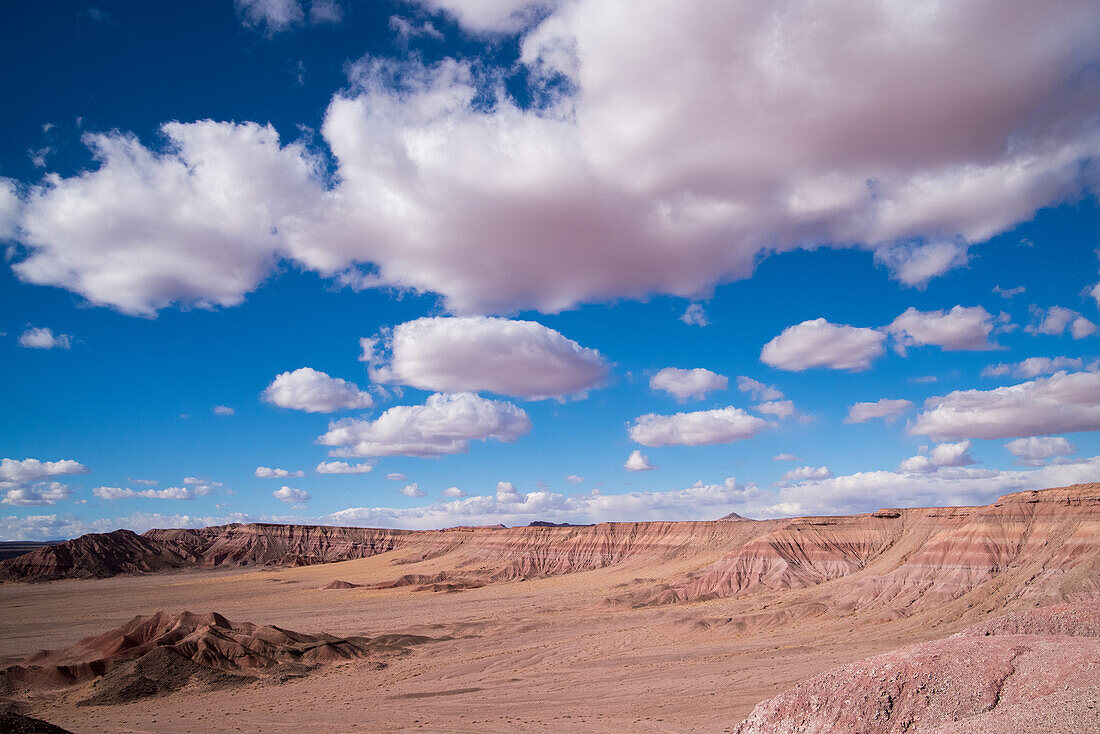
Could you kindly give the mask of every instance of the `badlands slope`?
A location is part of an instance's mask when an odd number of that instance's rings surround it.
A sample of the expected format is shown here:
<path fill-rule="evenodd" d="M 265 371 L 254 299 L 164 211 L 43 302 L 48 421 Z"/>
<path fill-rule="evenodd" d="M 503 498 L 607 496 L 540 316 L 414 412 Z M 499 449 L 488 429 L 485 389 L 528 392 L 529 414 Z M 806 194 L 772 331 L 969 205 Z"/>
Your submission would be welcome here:
<path fill-rule="evenodd" d="M 828 710 L 815 729 L 796 717 L 873 686 L 889 669 L 896 678 L 874 701 L 843 708 L 874 724 L 859 731 L 982 731 L 979 719 L 1041 723 L 1052 721 L 1045 704 L 1067 713 L 1066 731 L 1095 707 L 1096 689 L 1088 675 L 1097 638 L 1089 600 L 1100 599 L 1100 484 L 1012 494 L 986 507 L 890 509 L 859 516 L 679 523 L 609 523 L 579 527 L 461 528 L 439 532 L 256 525 L 89 536 L 0 562 L 0 665 L 24 668 L 71 659 L 82 638 L 118 638 L 117 629 L 165 609 L 162 622 L 189 608 L 231 626 L 189 631 L 205 644 L 257 646 L 249 630 L 278 628 L 310 640 L 342 640 L 363 653 L 324 657 L 294 675 L 277 674 L 298 648 L 267 656 L 275 662 L 243 670 L 181 653 L 109 643 L 99 657 L 105 674 L 48 686 L 26 673 L 5 693 L 21 711 L 74 731 L 287 731 L 324 726 L 341 730 L 726 731 L 752 714 L 741 731 L 831 730 Z M 148 670 L 190 670 L 184 684 L 108 705 L 89 705 L 112 672 L 128 686 L 142 656 L 156 651 Z M 967 670 L 946 664 L 962 655 L 1001 673 L 975 686 L 967 708 L 948 711 L 931 690 L 950 689 Z M 1052 688 L 1034 682 L 1067 655 L 1087 668 L 1063 676 L 1089 685 Z M 372 639 L 431 640 L 380 659 L 368 650 Z M 1023 613 L 1074 604 L 1041 624 Z M 211 674 L 249 677 L 227 684 Z"/>

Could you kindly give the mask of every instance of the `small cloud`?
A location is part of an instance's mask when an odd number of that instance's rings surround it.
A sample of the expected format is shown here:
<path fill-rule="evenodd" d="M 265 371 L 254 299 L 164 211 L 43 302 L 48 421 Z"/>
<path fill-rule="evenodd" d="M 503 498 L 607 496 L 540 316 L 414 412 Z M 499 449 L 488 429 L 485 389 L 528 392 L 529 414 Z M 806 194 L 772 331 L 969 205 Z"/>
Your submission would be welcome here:
<path fill-rule="evenodd" d="M 1064 437 L 1044 436 L 1015 439 L 1005 444 L 1005 448 L 1017 459 L 1016 463 L 1026 466 L 1042 466 L 1045 459 L 1068 456 L 1076 452 L 1078 448 Z"/>
<path fill-rule="evenodd" d="M 728 378 L 703 368 L 683 369 L 669 367 L 661 370 L 652 377 L 649 382 L 650 389 L 655 391 L 660 390 L 675 396 L 682 401 L 690 398 L 703 399 L 708 392 L 724 390 L 728 387 Z"/>
<path fill-rule="evenodd" d="M 386 479 L 393 481 L 407 481 L 407 477 L 405 474 L 397 472 L 391 472 L 386 475 Z"/>
<path fill-rule="evenodd" d="M 746 376 L 739 376 L 737 379 L 737 386 L 739 391 L 750 393 L 755 400 L 762 401 L 770 401 L 783 399 L 786 396 L 778 389 Z"/>
<path fill-rule="evenodd" d="M 524 497 L 518 491 L 513 483 L 506 481 L 501 481 L 497 483 L 496 498 L 499 503 L 520 503 L 524 501 Z"/>
<path fill-rule="evenodd" d="M 329 461 L 319 463 L 316 468 L 317 473 L 324 474 L 364 474 L 373 471 L 373 463 L 369 462 L 362 462 L 353 464 L 341 461 Z"/>
<path fill-rule="evenodd" d="M 431 21 L 426 21 L 422 23 L 417 23 L 401 16 L 395 15 L 389 18 L 389 27 L 395 34 L 399 43 L 406 46 L 412 38 L 429 38 L 440 41 L 445 39 L 443 33 L 435 27 Z"/>
<path fill-rule="evenodd" d="M 402 495 L 412 498 L 418 498 L 426 496 L 426 492 L 420 490 L 417 483 L 410 483 L 399 490 Z"/>
<path fill-rule="evenodd" d="M 1075 340 L 1082 339 L 1098 331 L 1096 325 L 1074 310 L 1058 306 L 1054 306 L 1047 309 L 1034 306 L 1030 309 L 1035 320 L 1025 328 L 1025 332 L 1034 335 L 1045 335 L 1058 336 L 1068 330 Z"/>
<path fill-rule="evenodd" d="M 213 414 L 221 416 L 231 416 L 235 414 L 234 408 L 222 405 L 216 405 L 213 410 Z"/>
<path fill-rule="evenodd" d="M 566 476 L 566 482 L 572 484 L 578 484 L 583 483 L 584 479 L 583 477 L 573 474 Z"/>
<path fill-rule="evenodd" d="M 310 6 L 309 13 L 309 22 L 314 25 L 331 24 L 338 24 L 342 22 L 343 18 L 343 9 L 339 3 L 335 0 L 313 0 Z"/>
<path fill-rule="evenodd" d="M 863 423 L 873 419 L 883 419 L 888 423 L 892 423 L 900 416 L 911 409 L 914 405 L 911 401 L 903 399 L 883 399 L 873 402 L 858 402 L 849 407 L 848 415 L 843 422 L 849 424 Z"/>
<path fill-rule="evenodd" d="M 1032 357 L 1017 363 L 1006 364 L 1002 363 L 990 365 L 984 368 L 981 373 L 981 377 L 1000 377 L 1010 375 L 1017 377 L 1033 377 L 1050 374 L 1064 370 L 1080 370 L 1084 368 L 1083 359 L 1060 356 L 1051 358 L 1043 357 Z"/>
<path fill-rule="evenodd" d="M 446 497 L 451 498 L 462 498 L 467 496 L 467 493 L 463 491 L 457 487 L 452 486 L 442 491 L 441 494 Z"/>
<path fill-rule="evenodd" d="M 1010 299 L 1025 292 L 1025 287 L 1021 286 L 1012 288 L 1002 288 L 999 286 L 994 286 L 992 292 L 997 294 L 1006 299 Z"/>
<path fill-rule="evenodd" d="M 686 324 L 702 327 L 709 325 L 709 320 L 706 312 L 703 306 L 697 303 L 691 303 L 680 317 L 681 321 Z"/>
<path fill-rule="evenodd" d="M 797 413 L 792 400 L 776 400 L 755 405 L 753 409 L 760 413 L 773 415 L 781 419 L 789 417 Z"/>
<path fill-rule="evenodd" d="M 154 486 L 159 483 L 155 480 L 146 479 L 140 478 L 129 478 L 128 481 L 129 483 L 137 485 L 150 486 Z"/>
<path fill-rule="evenodd" d="M 68 334 L 54 334 L 50 328 L 44 327 L 28 327 L 20 336 L 18 340 L 19 345 L 26 348 L 43 349 L 70 349 L 73 341 L 73 336 Z"/>
<path fill-rule="evenodd" d="M 306 476 L 304 472 L 300 470 L 292 472 L 281 468 L 271 468 L 258 466 L 255 471 L 255 476 L 259 478 L 286 478 L 290 477 L 299 478 Z"/>
<path fill-rule="evenodd" d="M 60 501 L 68 499 L 71 495 L 71 491 L 68 486 L 56 481 L 39 482 L 32 485 L 16 486 L 6 491 L 0 503 L 16 506 L 43 506 L 52 505 Z"/>
<path fill-rule="evenodd" d="M 307 502 L 311 499 L 311 495 L 303 490 L 284 486 L 272 493 L 273 497 L 282 502 L 289 503 L 302 503 Z"/>
<path fill-rule="evenodd" d="M 48 145 L 38 149 L 28 149 L 28 155 L 33 165 L 37 168 L 45 168 L 47 164 L 47 158 L 57 151 Z"/>
<path fill-rule="evenodd" d="M 649 462 L 648 456 L 642 454 L 640 450 L 634 450 L 629 456 L 623 467 L 628 471 L 635 472 L 648 471 L 657 468 Z"/>
<path fill-rule="evenodd" d="M 790 453 L 781 453 L 776 455 L 771 459 L 774 461 L 800 461 L 801 459 L 795 455 Z"/>
<path fill-rule="evenodd" d="M 954 443 L 942 443 L 935 445 L 927 455 L 922 453 L 906 459 L 899 464 L 899 470 L 910 473 L 919 474 L 927 474 L 932 473 L 943 467 L 959 467 L 972 465 L 978 462 L 968 454 L 971 444 L 969 439 Z"/>
<path fill-rule="evenodd" d="M 784 473 L 781 478 L 784 481 L 790 482 L 810 480 L 821 480 L 833 478 L 833 473 L 829 470 L 827 466 L 816 467 L 808 466 L 804 466 L 790 470 Z"/>
<path fill-rule="evenodd" d="M 326 413 L 369 408 L 373 406 L 373 401 L 370 395 L 352 383 L 311 368 L 305 367 L 277 375 L 261 395 L 262 400 L 279 407 L 313 413 Z"/>

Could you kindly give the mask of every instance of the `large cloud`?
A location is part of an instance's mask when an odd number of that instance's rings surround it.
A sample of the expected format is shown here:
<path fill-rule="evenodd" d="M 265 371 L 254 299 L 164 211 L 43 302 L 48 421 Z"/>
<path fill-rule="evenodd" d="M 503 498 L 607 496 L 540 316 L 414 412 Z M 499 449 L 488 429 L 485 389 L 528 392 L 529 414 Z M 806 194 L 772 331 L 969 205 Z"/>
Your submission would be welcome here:
<path fill-rule="evenodd" d="M 169 144 L 164 152 L 153 152 L 131 136 L 115 133 L 86 135 L 84 140 L 100 163 L 99 168 L 69 178 L 47 177 L 46 183 L 32 188 L 26 200 L 18 239 L 30 253 L 11 267 L 26 282 L 65 287 L 97 305 L 107 305 L 127 313 L 149 315 L 170 305 L 236 306 L 270 274 L 281 246 L 280 228 L 291 218 L 304 214 L 320 194 L 315 181 L 316 163 L 300 144 L 281 146 L 273 127 L 203 121 L 187 124 L 167 123 L 161 128 Z"/>
<path fill-rule="evenodd" d="M 20 483 L 37 481 L 57 476 L 89 473 L 89 469 L 80 463 L 70 459 L 55 461 L 42 461 L 30 458 L 22 460 L 6 458 L 0 460 L 0 482 Z"/>
<path fill-rule="evenodd" d="M 886 335 L 874 329 L 832 324 L 822 317 L 789 327 L 765 345 L 761 352 L 761 361 L 774 367 L 790 371 L 801 371 L 816 367 L 860 371 L 868 368 L 872 361 L 884 353 L 883 341 Z"/>
<path fill-rule="evenodd" d="M 927 435 L 937 440 L 965 438 L 991 439 L 1034 436 L 1067 432 L 1100 430 L 1100 373 L 1092 372 L 1067 373 L 1061 371 L 1051 376 L 991 390 L 963 390 L 931 398 L 925 403 L 925 409 L 910 428 L 909 433 Z"/>
<path fill-rule="evenodd" d="M 425 457 L 466 453 L 470 441 L 491 439 L 507 442 L 514 441 L 531 431 L 531 423 L 525 411 L 510 403 L 490 400 L 469 393 L 449 394 L 432 394 L 422 406 L 396 406 L 387 410 L 375 420 L 346 419 L 330 423 L 328 432 L 318 438 L 319 443 L 333 448 L 331 455 L 340 457 L 412 456 Z"/>
<path fill-rule="evenodd" d="M 1094 115 L 1100 93 L 1091 69 L 1100 59 L 1100 9 L 1093 0 L 1066 0 L 1055 8 L 1025 0 L 832 2 L 734 3 L 723 0 L 585 0 L 557 5 L 424 0 L 474 31 L 517 32 L 533 105 L 521 108 L 504 90 L 500 72 L 445 58 L 434 66 L 366 60 L 352 67 L 350 84 L 329 105 L 321 132 L 336 165 L 331 184 L 318 183 L 318 167 L 300 144 L 280 145 L 272 128 L 211 122 L 164 125 L 169 149 L 154 152 L 124 134 L 89 136 L 100 168 L 30 187 L 17 220 L 28 256 L 13 267 L 28 282 L 61 286 L 126 312 L 149 314 L 168 305 L 234 305 L 264 280 L 279 259 L 362 286 L 394 285 L 443 294 L 448 308 L 462 312 L 558 311 L 578 303 L 652 294 L 705 295 L 715 284 L 748 276 L 762 254 L 821 244 L 869 247 L 902 283 L 917 285 L 967 261 L 969 247 L 1032 217 L 1038 209 L 1084 191 L 1100 147 Z M 257 15 L 277 24 L 298 22 L 295 2 L 249 4 L 287 7 L 289 16 Z"/>
<path fill-rule="evenodd" d="M 535 322 L 486 317 L 420 318 L 400 325 L 380 338 L 363 340 L 364 360 L 370 362 L 372 379 L 380 383 L 405 385 L 438 392 L 488 392 L 530 399 L 540 399 L 581 393 L 600 384 L 607 375 L 608 367 L 600 352 L 582 346 L 554 330 Z"/>
<path fill-rule="evenodd" d="M 307 367 L 279 374 L 264 391 L 262 396 L 265 401 L 280 407 L 314 413 L 327 413 L 373 407 L 373 401 L 370 395 L 347 381 Z"/>
<path fill-rule="evenodd" d="M 50 505 L 69 498 L 72 493 L 69 487 L 57 481 L 51 481 L 54 477 L 88 473 L 88 468 L 73 460 L 43 461 L 31 458 L 20 460 L 5 458 L 0 461 L 0 490 L 5 491 L 0 503 L 18 506 L 41 506 Z"/>
<path fill-rule="evenodd" d="M 693 446 L 724 443 L 750 438 L 775 425 L 735 407 L 730 406 L 720 409 L 664 415 L 649 414 L 638 417 L 629 428 L 629 436 L 634 442 L 650 447 L 673 446 Z"/>
<path fill-rule="evenodd" d="M 681 400 L 685 400 L 689 398 L 703 399 L 709 391 L 724 390 L 728 387 L 728 378 L 703 368 L 685 369 L 668 367 L 661 370 L 650 378 L 649 384 L 650 390 L 661 390 L 669 393 Z"/>

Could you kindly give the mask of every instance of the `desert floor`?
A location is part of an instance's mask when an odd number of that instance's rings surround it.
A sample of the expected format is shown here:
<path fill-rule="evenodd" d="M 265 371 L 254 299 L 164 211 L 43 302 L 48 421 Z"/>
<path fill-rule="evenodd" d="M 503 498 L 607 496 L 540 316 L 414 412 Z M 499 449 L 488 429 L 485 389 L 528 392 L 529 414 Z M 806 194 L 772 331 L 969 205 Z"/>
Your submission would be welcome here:
<path fill-rule="evenodd" d="M 856 619 L 789 618 L 781 611 L 800 601 L 788 591 L 780 601 L 766 596 L 638 609 L 611 607 L 604 600 L 656 578 L 673 578 L 698 564 L 685 561 L 626 563 L 604 569 L 446 593 L 400 589 L 319 589 L 336 578 L 356 583 L 386 582 L 406 573 L 431 573 L 446 567 L 430 560 L 412 564 L 398 551 L 366 559 L 300 568 L 231 569 L 0 586 L 0 657 L 19 657 L 43 648 L 57 648 L 159 610 L 221 613 L 231 620 L 276 625 L 298 631 L 342 634 L 399 632 L 451 638 L 423 645 L 379 671 L 360 661 L 324 666 L 305 678 L 282 683 L 212 691 L 189 690 L 119 706 L 75 707 L 75 698 L 35 701 L 32 714 L 76 732 L 155 732 L 371 730 L 378 731 L 564 731 L 721 732 L 733 727 L 760 701 L 830 667 L 916 641 L 944 637 L 963 625 L 917 618 L 891 622 Z M 747 615 L 754 621 L 747 626 L 736 622 Z"/>

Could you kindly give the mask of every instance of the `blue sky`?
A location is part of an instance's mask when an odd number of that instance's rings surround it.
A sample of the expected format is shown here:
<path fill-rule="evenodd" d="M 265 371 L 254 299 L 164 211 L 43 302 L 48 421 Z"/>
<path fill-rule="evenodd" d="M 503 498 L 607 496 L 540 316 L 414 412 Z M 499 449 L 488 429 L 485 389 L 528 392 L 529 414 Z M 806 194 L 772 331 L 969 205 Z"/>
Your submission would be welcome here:
<path fill-rule="evenodd" d="M 8 249 L 0 277 L 0 538 L 55 538 L 120 527 L 209 524 L 253 519 L 408 527 L 505 522 L 682 519 L 870 511 L 885 506 L 984 502 L 1009 491 L 1095 480 L 1100 463 L 1099 208 L 1097 204 L 1100 12 L 1087 1 L 1040 13 L 1024 2 L 788 4 L 499 0 L 481 5 L 444 0 L 373 2 L 226 2 L 17 4 L 0 11 L 6 106 L 0 158 L 0 233 Z"/>

